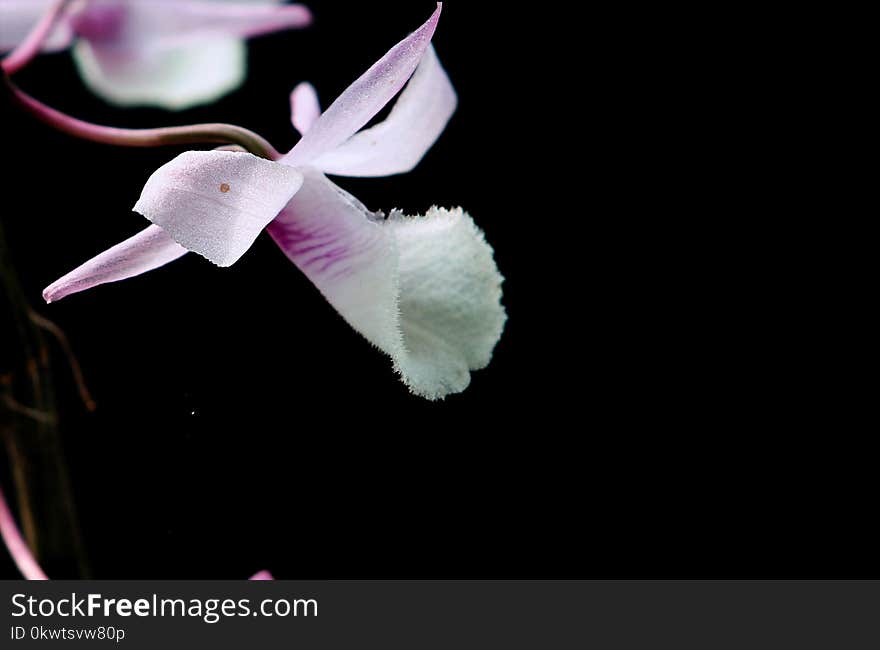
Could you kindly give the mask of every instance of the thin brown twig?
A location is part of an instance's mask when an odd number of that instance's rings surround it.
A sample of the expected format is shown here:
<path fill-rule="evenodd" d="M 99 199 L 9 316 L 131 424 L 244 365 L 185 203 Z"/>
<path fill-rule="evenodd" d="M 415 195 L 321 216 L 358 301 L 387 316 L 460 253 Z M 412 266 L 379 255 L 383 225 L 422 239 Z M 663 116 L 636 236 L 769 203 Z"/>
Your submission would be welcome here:
<path fill-rule="evenodd" d="M 23 404 L 14 399 L 11 395 L 5 394 L 0 399 L 0 401 L 10 412 L 18 414 L 33 420 L 39 423 L 52 425 L 56 423 L 55 417 L 51 414 Z"/>
<path fill-rule="evenodd" d="M 86 409 L 90 412 L 96 411 L 96 404 L 87 387 L 80 364 L 72 349 L 68 338 L 62 329 L 52 321 L 30 308 L 28 314 L 32 323 L 50 333 L 56 339 L 67 358 L 73 378 Z"/>
<path fill-rule="evenodd" d="M 39 540 L 36 524 L 28 493 L 28 486 L 26 466 L 26 461 L 11 430 L 4 428 L 1 432 L 5 441 L 10 467 L 12 471 L 12 479 L 16 488 L 19 513 L 21 518 L 21 524 L 25 539 L 30 548 L 35 549 Z"/>

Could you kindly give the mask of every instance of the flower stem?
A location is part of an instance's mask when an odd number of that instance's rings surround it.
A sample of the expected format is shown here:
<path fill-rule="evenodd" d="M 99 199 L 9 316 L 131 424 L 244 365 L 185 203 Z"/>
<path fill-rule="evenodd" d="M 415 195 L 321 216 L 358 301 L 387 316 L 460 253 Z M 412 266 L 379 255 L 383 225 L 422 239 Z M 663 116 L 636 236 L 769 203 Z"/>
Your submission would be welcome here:
<path fill-rule="evenodd" d="M 2 488 L 0 488 L 0 533 L 9 551 L 11 556 L 25 578 L 29 580 L 48 580 L 47 576 L 37 562 L 21 535 L 3 494 Z"/>
<path fill-rule="evenodd" d="M 38 327 L 51 334 L 56 340 L 67 358 L 68 364 L 81 399 L 86 409 L 90 412 L 96 411 L 96 404 L 89 391 L 79 362 L 65 333 L 57 324 L 31 309 L 28 309 L 28 316 L 31 322 Z"/>
<path fill-rule="evenodd" d="M 51 33 L 60 17 L 71 0 L 56 0 L 43 15 L 24 40 L 8 55 L 0 63 L 5 74 L 11 75 L 22 69 L 34 58 L 39 54 L 45 41 Z"/>
<path fill-rule="evenodd" d="M 57 130 L 78 138 L 111 145 L 137 147 L 214 143 L 238 145 L 255 155 L 268 159 L 276 159 L 281 156 L 265 139 L 253 132 L 235 125 L 220 123 L 212 123 L 149 129 L 130 129 L 110 127 L 91 123 L 69 116 L 38 101 L 15 86 L 8 77 L 4 77 L 5 87 L 13 102 L 37 119 Z"/>

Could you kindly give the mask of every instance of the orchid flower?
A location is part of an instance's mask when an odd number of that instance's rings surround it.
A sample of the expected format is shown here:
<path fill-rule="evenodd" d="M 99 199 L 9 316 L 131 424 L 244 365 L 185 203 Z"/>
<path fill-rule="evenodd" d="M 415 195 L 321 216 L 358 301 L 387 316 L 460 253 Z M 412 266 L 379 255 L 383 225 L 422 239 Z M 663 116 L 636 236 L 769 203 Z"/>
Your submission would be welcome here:
<path fill-rule="evenodd" d="M 302 5 L 281 5 L 279 0 L 212 0 L 80 0 L 72 3 L 45 43 L 45 50 L 52 51 L 72 46 L 73 56 L 82 77 L 91 90 L 109 102 L 122 106 L 150 105 L 171 109 L 180 109 L 212 101 L 237 88 L 244 80 L 246 69 L 246 38 L 280 30 L 307 26 L 311 20 L 310 12 Z M 51 4 L 53 0 L 0 0 L 0 51 L 11 50 L 20 42 Z"/>
<path fill-rule="evenodd" d="M 234 263 L 250 246 L 264 227 L 289 258 L 316 286 L 353 328 L 392 358 L 395 368 L 412 392 L 432 400 L 466 389 L 471 371 L 487 366 L 507 318 L 500 303 L 502 278 L 494 262 L 492 250 L 469 215 L 461 209 L 432 208 L 423 216 L 409 217 L 394 209 L 388 216 L 368 211 L 359 201 L 329 180 L 325 175 L 383 176 L 412 170 L 443 130 L 456 107 L 456 94 L 430 43 L 441 11 L 441 4 L 425 24 L 398 44 L 351 85 L 321 114 L 313 87 L 301 83 L 292 93 L 292 122 L 303 135 L 294 148 L 275 163 L 249 154 L 226 151 L 185 152 L 159 169 L 148 180 L 134 209 L 153 223 L 144 231 L 103 253 L 50 285 L 43 294 L 48 303 L 107 282 L 125 279 L 163 265 L 192 250 L 222 267 Z M 386 119 L 370 128 L 359 130 L 406 85 Z"/>

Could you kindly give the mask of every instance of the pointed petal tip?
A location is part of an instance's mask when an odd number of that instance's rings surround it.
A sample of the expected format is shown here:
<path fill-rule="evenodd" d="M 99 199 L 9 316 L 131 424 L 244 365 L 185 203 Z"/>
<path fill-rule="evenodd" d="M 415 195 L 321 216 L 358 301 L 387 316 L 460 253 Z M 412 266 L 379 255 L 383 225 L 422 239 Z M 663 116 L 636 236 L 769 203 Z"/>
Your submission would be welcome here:
<path fill-rule="evenodd" d="M 302 21 L 301 26 L 308 26 L 313 22 L 314 18 L 313 14 L 309 8 L 305 5 L 301 4 L 295 4 L 290 7 L 295 7 L 299 9 L 300 15 Z"/>
<path fill-rule="evenodd" d="M 305 4 L 291 4 L 289 5 L 281 5 L 276 7 L 272 7 L 278 18 L 276 23 L 270 29 L 260 30 L 269 33 L 286 28 L 302 28 L 311 25 L 314 19 L 313 13 Z"/>
<path fill-rule="evenodd" d="M 439 5 L 428 20 L 393 47 L 338 96 L 304 137 L 281 159 L 282 163 L 292 166 L 303 166 L 319 156 L 330 151 L 350 138 L 386 105 L 403 87 L 415 71 L 422 57 L 429 46 L 436 29 L 441 9 Z"/>
<path fill-rule="evenodd" d="M 423 28 L 427 27 L 430 31 L 430 37 L 433 37 L 433 33 L 436 28 L 439 17 L 442 11 L 443 2 L 437 2 L 436 8 L 423 27 Z"/>
<path fill-rule="evenodd" d="M 345 176 L 384 176 L 408 172 L 414 168 L 440 136 L 456 109 L 457 95 L 433 48 L 429 45 L 415 71 L 384 121 L 357 133 L 339 146 L 318 158 L 313 164 L 327 173 Z"/>
<path fill-rule="evenodd" d="M 188 251 L 173 241 L 171 237 L 160 228 L 151 225 L 139 233 L 99 254 L 55 281 L 43 290 L 42 295 L 47 304 L 103 284 L 133 277 L 164 265 L 184 255 Z"/>
<path fill-rule="evenodd" d="M 64 296 L 58 296 L 58 292 L 54 284 L 53 284 L 43 290 L 42 296 L 46 304 L 50 304 Z"/>

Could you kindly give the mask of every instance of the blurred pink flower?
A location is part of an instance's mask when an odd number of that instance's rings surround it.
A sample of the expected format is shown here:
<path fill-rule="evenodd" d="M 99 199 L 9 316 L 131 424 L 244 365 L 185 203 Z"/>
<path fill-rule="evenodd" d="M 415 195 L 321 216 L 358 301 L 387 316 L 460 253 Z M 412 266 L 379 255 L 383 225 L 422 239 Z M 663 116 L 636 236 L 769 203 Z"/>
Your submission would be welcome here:
<path fill-rule="evenodd" d="M 275 162 L 231 151 L 185 152 L 158 170 L 150 177 L 134 209 L 154 224 L 51 284 L 43 294 L 48 303 L 106 282 L 121 280 L 154 269 L 192 251 L 223 267 L 236 262 L 265 227 L 287 256 L 318 288 L 350 325 L 392 358 L 395 368 L 412 392 L 432 400 L 466 389 L 471 371 L 488 365 L 507 318 L 500 303 L 502 279 L 481 231 L 462 209 L 431 208 L 424 216 L 408 217 L 393 209 L 389 216 L 368 211 L 359 201 L 330 181 L 325 175 L 382 176 L 410 171 L 420 160 L 446 126 L 458 103 L 454 91 L 430 44 L 442 8 L 440 4 L 427 23 L 399 43 L 350 86 L 322 114 L 312 86 L 298 85 L 291 97 L 293 123 L 303 136 L 292 150 Z M 373 127 L 358 131 L 405 86 L 387 118 Z"/>
<path fill-rule="evenodd" d="M 74 59 L 85 83 L 97 94 L 109 102 L 123 106 L 148 105 L 179 109 L 214 100 L 238 87 L 246 74 L 246 50 L 244 39 L 266 33 L 309 25 L 311 14 L 303 5 L 281 5 L 278 0 L 259 0 L 231 2 L 223 0 L 79 0 L 72 3 L 46 42 L 46 51 L 60 50 L 72 45 Z M 0 52 L 12 49 L 24 39 L 30 29 L 51 4 L 53 0 L 0 0 Z"/>
<path fill-rule="evenodd" d="M 11 557 L 24 577 L 29 580 L 45 580 L 49 579 L 33 555 L 22 536 L 6 501 L 1 487 L 0 490 L 0 535 Z M 263 570 L 252 576 L 249 580 L 258 581 L 273 580 L 274 578 L 269 571 Z"/>

